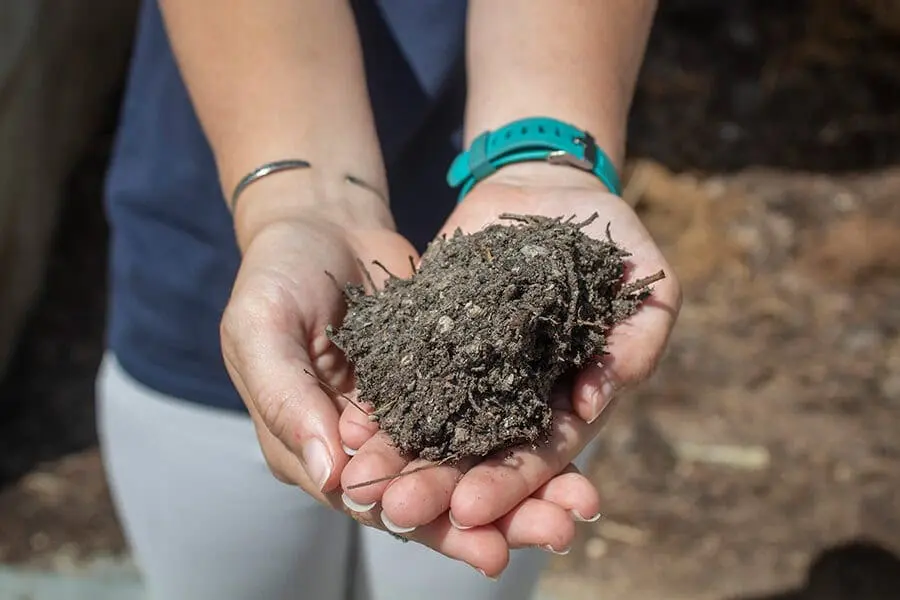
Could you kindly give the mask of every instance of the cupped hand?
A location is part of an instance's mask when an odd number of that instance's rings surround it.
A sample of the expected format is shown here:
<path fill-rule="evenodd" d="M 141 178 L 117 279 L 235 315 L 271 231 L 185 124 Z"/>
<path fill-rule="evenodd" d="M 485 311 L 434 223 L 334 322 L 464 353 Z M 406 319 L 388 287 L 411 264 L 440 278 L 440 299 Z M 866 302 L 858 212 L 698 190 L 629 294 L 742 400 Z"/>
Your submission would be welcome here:
<path fill-rule="evenodd" d="M 494 519 L 475 527 L 464 527 L 455 521 L 448 511 L 448 498 L 465 465 L 438 465 L 421 460 L 406 461 L 395 449 L 384 432 L 379 431 L 377 425 L 356 409 L 346 408 L 342 416 L 341 429 L 347 452 L 354 456 L 343 473 L 344 503 L 352 510 L 360 514 L 378 515 L 389 530 L 397 534 L 406 535 L 437 523 L 452 525 L 454 529 L 464 532 L 495 529 L 502 533 L 510 549 L 537 547 L 559 554 L 566 554 L 574 539 L 574 521 L 594 521 L 600 516 L 599 496 L 595 487 L 573 463 L 557 470 L 551 478 Z M 446 487 L 437 491 L 433 484 L 440 482 Z M 373 480 L 373 475 L 385 472 L 389 474 Z M 488 496 L 480 499 L 490 504 L 494 499 Z M 434 477 L 421 479 L 427 473 L 434 473 Z M 353 450 L 350 446 L 360 446 L 361 450 Z"/>
<path fill-rule="evenodd" d="M 326 326 L 339 324 L 346 308 L 340 285 L 364 281 L 358 261 L 376 257 L 389 268 L 400 268 L 414 250 L 406 240 L 389 229 L 377 228 L 348 231 L 323 218 L 312 217 L 279 220 L 257 231 L 244 250 L 242 263 L 221 323 L 221 340 L 225 365 L 253 420 L 268 464 L 279 479 L 299 485 L 307 492 L 319 498 L 336 487 L 347 461 L 338 432 L 339 412 L 347 402 L 341 394 L 326 394 L 327 388 L 345 392 L 353 388 L 352 371 L 340 351 L 326 337 Z"/>
<path fill-rule="evenodd" d="M 663 351 L 681 305 L 681 291 L 674 272 L 633 210 L 590 176 L 572 169 L 541 164 L 507 167 L 474 188 L 446 222 L 442 232 L 450 234 L 458 228 L 471 233 L 497 221 L 500 214 L 509 213 L 586 218 L 597 212 L 600 217 L 584 230 L 588 235 L 605 239 L 607 222 L 613 239 L 631 253 L 627 278 L 631 281 L 663 271 L 666 277 L 654 285 L 652 294 L 634 316 L 614 328 L 609 339 L 608 354 L 585 366 L 576 378 L 568 401 L 555 409 L 550 442 L 535 449 L 523 448 L 484 461 L 467 470 L 464 466 L 444 466 L 418 471 L 384 484 L 349 490 L 350 499 L 362 505 L 378 501 L 390 522 L 406 528 L 427 524 L 447 513 L 455 528 L 465 531 L 490 524 L 503 517 L 544 486 L 579 455 L 603 425 L 600 415 L 609 407 L 616 393 L 645 379 L 653 371 Z M 365 431 L 365 423 L 352 413 L 345 413 L 341 432 L 346 444 L 358 450 L 342 475 L 345 488 L 357 482 L 415 469 L 421 465 L 402 460 L 382 433 L 371 437 Z"/>
<path fill-rule="evenodd" d="M 342 501 L 339 483 L 349 458 L 342 447 L 338 426 L 341 410 L 351 411 L 368 422 L 346 399 L 353 386 L 352 371 L 339 350 L 326 338 L 326 326 L 340 324 L 346 305 L 338 284 L 366 282 L 361 266 L 377 260 L 393 273 L 408 274 L 415 252 L 409 243 L 391 230 L 382 228 L 348 230 L 316 216 L 280 220 L 256 231 L 244 248 L 243 261 L 221 324 L 221 340 L 226 367 L 251 416 L 268 466 L 279 480 L 300 487 L 323 503 L 345 511 L 362 524 L 388 530 L 378 511 L 353 511 Z M 548 545 L 555 549 L 564 548 L 570 541 L 560 515 L 567 516 L 554 500 L 567 495 L 566 491 L 579 476 L 574 472 L 536 492 L 533 497 L 504 513 L 489 526 L 463 531 L 452 526 L 447 519 L 438 519 L 403 536 L 422 543 L 448 556 L 468 563 L 490 576 L 500 573 L 506 565 L 510 546 Z M 377 282 L 377 269 L 368 269 Z"/>

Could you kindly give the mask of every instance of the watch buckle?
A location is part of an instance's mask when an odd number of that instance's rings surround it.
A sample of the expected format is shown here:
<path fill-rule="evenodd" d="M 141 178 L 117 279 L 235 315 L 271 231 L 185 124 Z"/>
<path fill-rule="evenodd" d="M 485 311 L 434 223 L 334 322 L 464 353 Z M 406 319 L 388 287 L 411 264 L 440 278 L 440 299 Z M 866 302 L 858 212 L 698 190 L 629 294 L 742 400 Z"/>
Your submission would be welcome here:
<path fill-rule="evenodd" d="M 553 151 L 547 156 L 547 161 L 552 164 L 569 166 L 592 172 L 596 166 L 597 155 L 595 139 L 588 133 L 586 132 L 572 140 L 575 144 L 583 148 L 583 156 L 579 156 L 563 150 Z"/>

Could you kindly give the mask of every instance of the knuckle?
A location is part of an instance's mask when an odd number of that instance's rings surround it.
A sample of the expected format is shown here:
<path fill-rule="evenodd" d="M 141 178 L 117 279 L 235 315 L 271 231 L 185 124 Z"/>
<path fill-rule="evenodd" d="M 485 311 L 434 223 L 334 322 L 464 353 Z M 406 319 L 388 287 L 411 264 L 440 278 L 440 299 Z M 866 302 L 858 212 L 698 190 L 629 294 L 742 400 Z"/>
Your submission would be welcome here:
<path fill-rule="evenodd" d="M 298 424 L 302 419 L 292 419 L 297 403 L 292 392 L 262 390 L 255 399 L 265 425 L 274 436 L 290 447 L 294 447 L 302 439 L 302 432 Z"/>
<path fill-rule="evenodd" d="M 225 308 L 220 324 L 220 333 L 224 341 L 235 343 L 266 328 L 282 326 L 289 322 L 290 294 L 281 284 L 267 279 L 251 286 L 244 286 L 244 289 L 253 291 L 239 291 L 234 294 Z"/>
<path fill-rule="evenodd" d="M 224 342 L 235 342 L 240 339 L 243 332 L 248 326 L 252 325 L 251 321 L 257 313 L 250 308 L 250 303 L 245 295 L 235 295 L 229 301 L 223 313 L 220 323 L 220 334 Z"/>

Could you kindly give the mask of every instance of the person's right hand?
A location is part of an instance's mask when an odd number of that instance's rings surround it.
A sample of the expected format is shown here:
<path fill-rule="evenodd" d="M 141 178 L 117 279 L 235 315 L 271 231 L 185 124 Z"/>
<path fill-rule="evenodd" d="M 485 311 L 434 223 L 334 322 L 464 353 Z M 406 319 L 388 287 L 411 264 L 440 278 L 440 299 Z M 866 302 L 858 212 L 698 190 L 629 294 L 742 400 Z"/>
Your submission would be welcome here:
<path fill-rule="evenodd" d="M 327 500 L 323 493 L 333 489 L 340 483 L 340 474 L 347 461 L 338 432 L 339 411 L 345 406 L 343 398 L 326 393 L 317 379 L 344 393 L 353 389 L 352 373 L 340 351 L 326 337 L 326 326 L 339 326 L 346 306 L 339 285 L 362 281 L 358 260 L 376 257 L 389 267 L 402 269 L 413 249 L 405 239 L 387 228 L 349 231 L 324 218 L 311 215 L 273 222 L 256 232 L 245 248 L 242 262 L 221 326 L 221 341 L 226 367 L 254 422 L 268 465 L 279 480 L 297 485 L 320 500 Z"/>
<path fill-rule="evenodd" d="M 338 428 L 340 411 L 347 407 L 347 399 L 326 393 L 317 379 L 346 394 L 354 385 L 352 373 L 341 352 L 325 337 L 326 326 L 340 324 L 346 305 L 338 284 L 365 282 L 360 264 L 369 265 L 377 259 L 399 277 L 410 274 L 410 257 L 417 257 L 410 243 L 389 228 L 342 227 L 318 214 L 274 220 L 243 239 L 244 256 L 231 298 L 222 319 L 221 340 L 226 367 L 253 420 L 265 459 L 278 480 L 298 486 L 321 502 L 346 512 L 364 525 L 386 529 L 378 511 L 354 511 L 343 502 L 340 487 L 341 473 L 349 458 L 342 447 Z M 564 473 L 495 523 L 467 531 L 453 527 L 444 517 L 402 536 L 421 543 L 449 557 L 463 561 L 492 576 L 505 569 L 510 547 L 533 546 L 563 547 L 569 543 L 572 531 L 566 511 L 570 497 L 586 497 L 590 506 L 596 506 L 596 490 L 579 473 Z M 373 277 L 378 276 L 377 268 L 369 269 Z"/>

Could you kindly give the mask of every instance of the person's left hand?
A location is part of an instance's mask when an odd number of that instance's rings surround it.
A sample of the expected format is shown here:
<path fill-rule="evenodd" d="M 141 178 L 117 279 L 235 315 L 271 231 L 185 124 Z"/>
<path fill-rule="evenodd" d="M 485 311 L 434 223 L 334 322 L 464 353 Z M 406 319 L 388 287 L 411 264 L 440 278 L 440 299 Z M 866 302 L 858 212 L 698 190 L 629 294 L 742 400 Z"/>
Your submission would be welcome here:
<path fill-rule="evenodd" d="M 363 505 L 379 501 L 390 522 L 405 528 L 427 524 L 449 510 L 452 523 L 462 530 L 492 523 L 516 508 L 570 464 L 598 432 L 604 420 L 599 418 L 612 401 L 615 393 L 650 376 L 660 358 L 680 308 L 681 292 L 675 274 L 633 210 L 620 198 L 610 193 L 592 176 L 574 169 L 538 163 L 530 163 L 505 167 L 474 188 L 452 214 L 441 231 L 449 235 L 458 228 L 469 234 L 497 221 L 500 214 L 507 213 L 586 218 L 597 212 L 600 218 L 584 230 L 590 236 L 604 238 L 608 222 L 613 240 L 630 252 L 629 282 L 664 270 L 665 278 L 653 285 L 653 292 L 636 314 L 610 332 L 608 355 L 581 370 L 572 388 L 571 403 L 555 410 L 550 443 L 534 448 L 515 449 L 511 456 L 489 458 L 462 474 L 459 467 L 448 465 L 420 471 L 400 478 L 345 492 L 353 501 Z M 342 487 L 420 467 L 423 461 L 409 463 L 400 457 L 384 434 L 374 435 L 364 416 L 345 413 L 341 423 L 341 436 L 347 446 L 358 449 L 342 474 Z"/>

